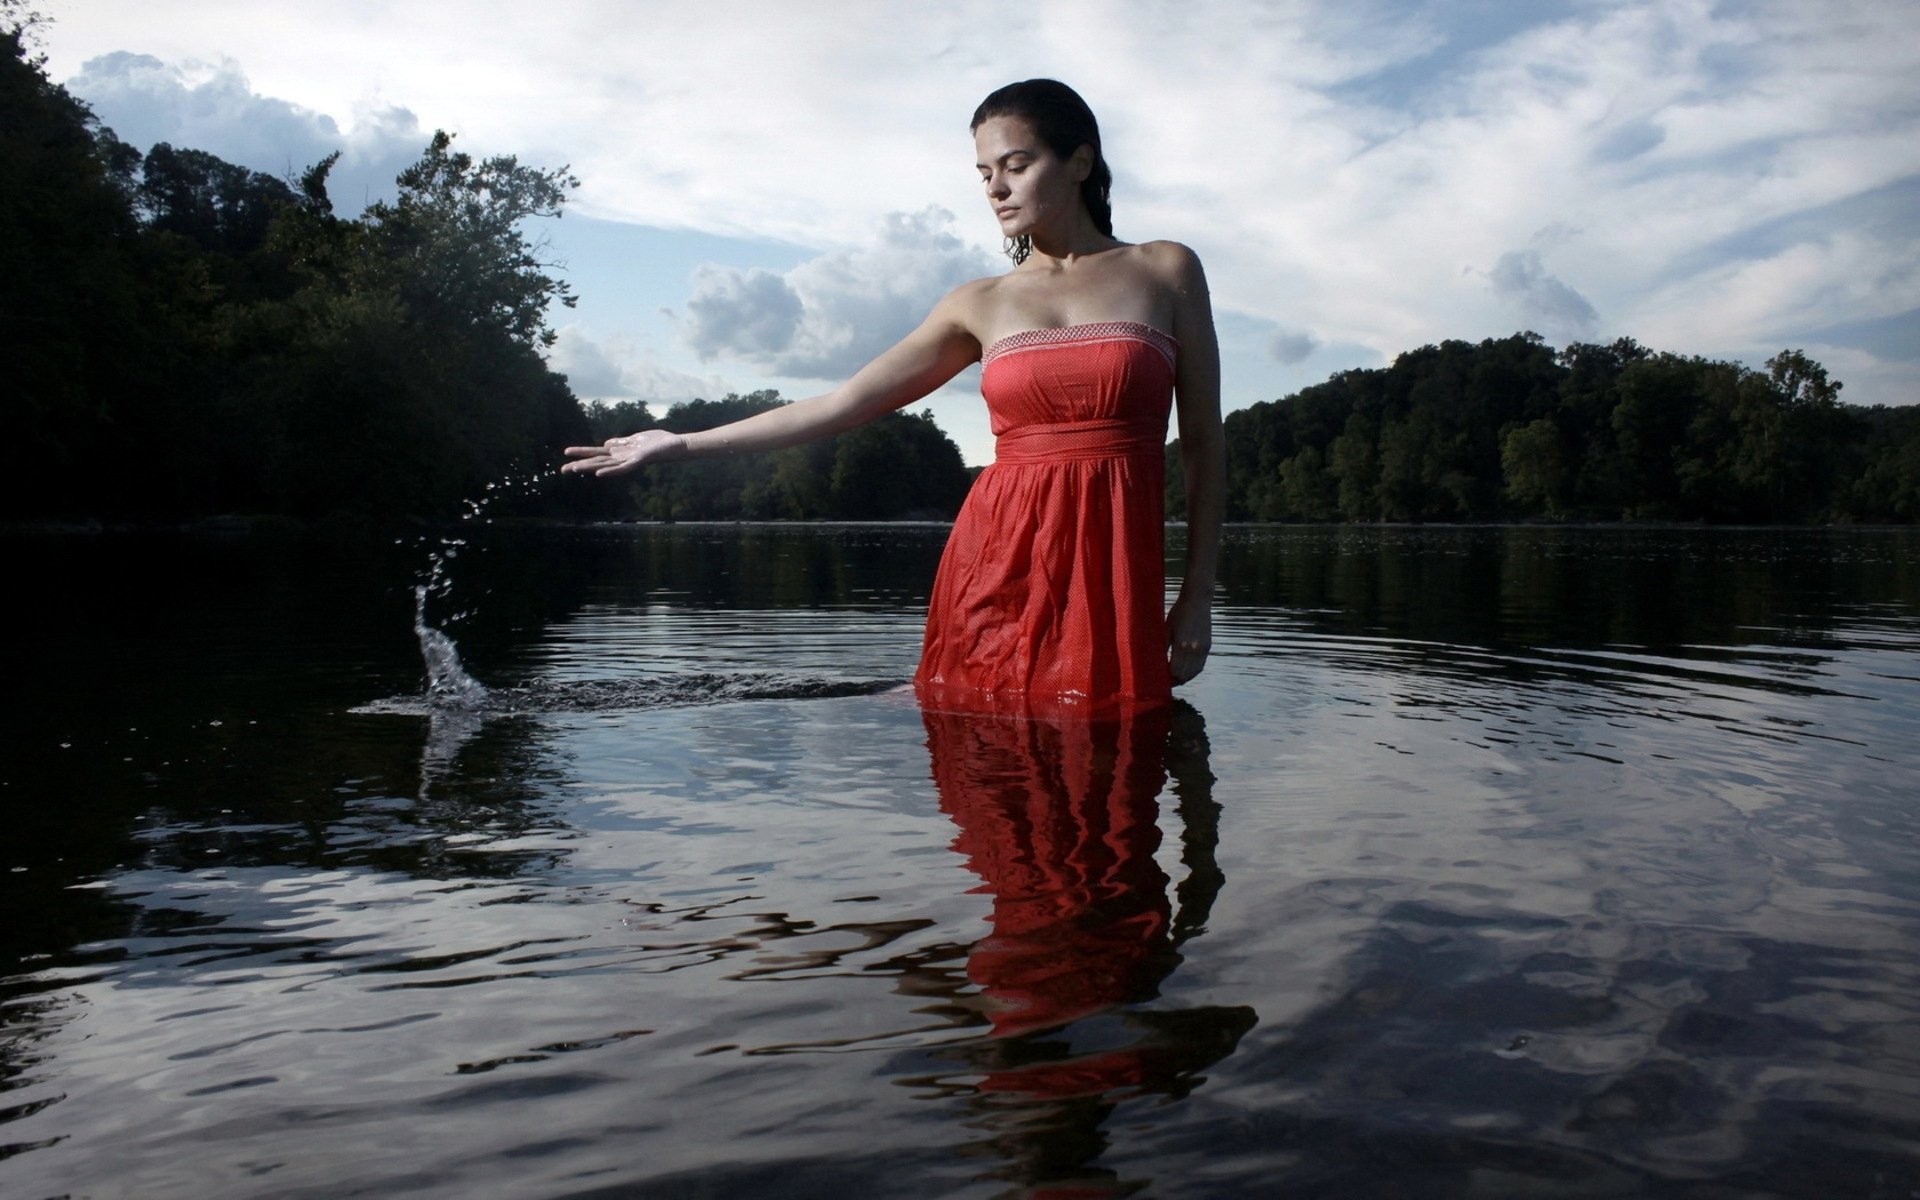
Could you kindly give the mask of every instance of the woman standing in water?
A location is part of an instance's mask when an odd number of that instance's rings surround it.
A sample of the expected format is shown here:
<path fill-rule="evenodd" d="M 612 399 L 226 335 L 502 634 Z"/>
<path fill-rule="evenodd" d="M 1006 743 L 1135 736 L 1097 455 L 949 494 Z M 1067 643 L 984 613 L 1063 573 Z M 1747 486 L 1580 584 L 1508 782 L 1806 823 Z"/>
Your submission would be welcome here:
<path fill-rule="evenodd" d="M 992 92 L 972 116 L 978 171 L 1016 266 L 1006 274 L 964 283 L 941 300 L 918 328 L 832 391 L 714 429 L 686 434 L 650 430 L 567 451 L 565 471 L 607 476 L 685 458 L 770 450 L 849 430 L 920 399 L 978 360 L 996 439 L 996 461 L 977 478 L 951 533 L 934 585 L 916 686 L 924 703 L 941 709 L 1102 711 L 1131 702 L 1158 702 L 1200 672 L 1211 645 L 1211 607 L 1224 499 L 1218 356 L 1204 274 L 1192 250 L 1173 242 L 1125 243 L 1112 236 L 1110 178 L 1094 116 L 1075 91 L 1056 81 L 1037 78 Z M 1170 612 L 1164 612 L 1163 524 L 1164 446 L 1168 416 L 1176 397 L 1188 504 L 1188 545 L 1181 591 Z"/>

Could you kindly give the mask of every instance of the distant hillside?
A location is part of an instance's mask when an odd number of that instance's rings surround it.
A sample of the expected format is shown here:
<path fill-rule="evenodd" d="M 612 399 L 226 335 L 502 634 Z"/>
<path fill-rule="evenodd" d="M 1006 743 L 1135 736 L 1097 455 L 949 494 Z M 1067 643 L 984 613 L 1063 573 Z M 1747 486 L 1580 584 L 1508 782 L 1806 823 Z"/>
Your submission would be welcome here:
<path fill-rule="evenodd" d="M 1277 401 L 1254 405 L 1226 417 L 1229 519 L 1271 521 L 1683 520 L 1717 522 L 1911 522 L 1920 516 L 1920 407 L 1854 407 L 1838 402 L 1841 385 L 1799 351 L 1782 351 L 1759 372 L 1734 363 L 1653 351 L 1625 338 L 1608 345 L 1574 344 L 1557 351 L 1531 332 L 1474 344 L 1453 340 L 1403 353 L 1387 368 L 1347 371 Z M 1185 511 L 1177 443 L 1169 451 L 1169 511 Z"/>

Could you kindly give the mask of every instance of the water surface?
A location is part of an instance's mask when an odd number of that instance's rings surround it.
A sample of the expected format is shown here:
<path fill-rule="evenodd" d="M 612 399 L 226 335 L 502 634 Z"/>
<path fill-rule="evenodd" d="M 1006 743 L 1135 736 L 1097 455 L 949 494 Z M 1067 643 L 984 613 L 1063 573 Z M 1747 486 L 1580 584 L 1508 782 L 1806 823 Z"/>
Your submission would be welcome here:
<path fill-rule="evenodd" d="M 428 620 L 447 626 L 488 701 L 469 712 L 430 709 L 411 621 L 419 548 L 321 539 L 11 541 L 26 602 L 7 662 L 19 698 L 0 788 L 7 830 L 0 879 L 0 1191 L 10 1196 L 1227 1196 L 1903 1196 L 1920 1189 L 1920 752 L 1920 538 L 1911 530 L 1243 528 L 1228 534 L 1212 664 L 1172 710 L 1086 725 L 924 714 L 905 694 L 942 527 L 486 529 L 465 548 Z"/>

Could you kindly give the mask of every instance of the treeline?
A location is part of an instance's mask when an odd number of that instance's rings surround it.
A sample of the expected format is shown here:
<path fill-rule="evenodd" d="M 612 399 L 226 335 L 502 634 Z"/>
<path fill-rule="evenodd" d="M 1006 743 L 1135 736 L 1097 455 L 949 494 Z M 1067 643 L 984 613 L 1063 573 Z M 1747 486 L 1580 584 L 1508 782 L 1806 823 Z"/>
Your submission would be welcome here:
<path fill-rule="evenodd" d="M 896 413 L 835 437 L 759 455 L 691 460 L 626 476 L 624 506 L 642 518 L 660 520 L 705 519 L 736 520 L 826 519 L 851 520 L 952 517 L 964 499 L 972 478 L 957 447 L 924 411 L 913 416 Z M 650 427 L 681 433 L 710 428 L 762 412 L 785 403 L 771 390 L 714 401 L 698 400 L 674 406 L 657 422 L 643 402 L 589 407 L 592 443 Z"/>
<path fill-rule="evenodd" d="M 1910 522 L 1920 517 L 1920 407 L 1855 407 L 1837 401 L 1841 385 L 1799 351 L 1784 351 L 1758 372 L 1736 363 L 1656 352 L 1625 338 L 1608 345 L 1576 344 L 1557 351 L 1531 332 L 1474 344 L 1454 340 L 1404 353 L 1388 368 L 1347 371 L 1278 401 L 1254 405 L 1226 417 L 1229 519 L 1260 521 L 1676 520 L 1718 522 Z M 1169 450 L 1169 509 L 1180 514 L 1184 506 L 1177 445 Z"/>
<path fill-rule="evenodd" d="M 0 519 L 91 518 L 168 521 L 231 513 L 373 520 L 452 516 L 491 482 L 555 467 L 563 447 L 654 424 L 642 405 L 588 413 L 547 361 L 549 307 L 575 300 L 523 230 L 532 219 L 558 216 L 577 179 L 501 157 L 474 159 L 440 132 L 398 180 L 398 195 L 346 220 L 335 213 L 326 186 L 336 154 L 289 182 L 166 143 L 140 153 L 100 125 L 85 105 L 48 79 L 17 22 L 0 39 L 0 373 L 11 396 L 8 436 L 0 441 Z M 627 489 L 573 480 L 515 504 L 515 515 L 684 518 L 951 515 L 966 487 L 958 450 L 930 422 L 900 417 L 822 445 L 761 459 L 653 471 Z M 692 429 L 779 402 L 770 393 L 676 406 L 659 423 Z M 18 7 L 0 3 L 0 23 Z"/>

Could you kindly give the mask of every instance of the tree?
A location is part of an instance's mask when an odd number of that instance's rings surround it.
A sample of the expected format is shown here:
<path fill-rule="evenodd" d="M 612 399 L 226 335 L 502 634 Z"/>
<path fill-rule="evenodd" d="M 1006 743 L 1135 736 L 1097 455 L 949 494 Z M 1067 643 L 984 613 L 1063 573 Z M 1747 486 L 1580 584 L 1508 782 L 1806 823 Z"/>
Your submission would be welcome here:
<path fill-rule="evenodd" d="M 452 136 L 437 132 L 419 161 L 399 176 L 399 198 L 371 206 L 358 222 L 336 218 L 325 190 L 330 157 L 302 176 L 297 203 L 284 206 L 267 245 L 285 257 L 298 284 L 289 295 L 253 306 L 235 322 L 235 341 L 255 349 L 240 371 L 259 412 L 273 414 L 271 443 L 286 450 L 272 469 L 269 487 L 301 514 L 348 511 L 368 516 L 449 514 L 493 479 L 553 461 L 562 443 L 587 439 L 588 418 L 539 353 L 553 339 L 545 324 L 547 303 L 573 299 L 564 284 L 549 274 L 521 227 L 530 218 L 556 216 L 574 181 L 563 171 L 536 171 L 507 156 L 479 161 L 451 150 Z"/>
<path fill-rule="evenodd" d="M 1321 450 L 1313 446 L 1309 446 L 1281 464 L 1279 471 L 1279 494 L 1285 516 L 1290 519 L 1314 522 L 1335 520 L 1338 516 L 1338 484 L 1327 470 Z"/>
<path fill-rule="evenodd" d="M 831 476 L 830 501 L 832 515 L 841 519 L 882 519 L 910 515 L 953 516 L 971 485 L 958 449 L 933 422 L 929 412 L 911 416 L 895 413 L 838 437 Z"/>
<path fill-rule="evenodd" d="M 1784 350 L 1766 362 L 1768 376 L 1788 408 L 1812 407 L 1831 408 L 1836 405 L 1843 383 L 1829 380 L 1826 370 L 1799 350 Z"/>
<path fill-rule="evenodd" d="M 150 228 L 182 236 L 203 249 L 237 260 L 264 247 L 272 223 L 281 209 L 297 202 L 295 191 L 279 179 L 229 163 L 201 150 L 177 150 L 167 143 L 157 144 L 144 156 L 135 193 L 140 211 Z"/>
<path fill-rule="evenodd" d="M 1654 352 L 1629 339 L 1554 350 L 1535 334 L 1523 333 L 1473 344 L 1453 340 L 1402 353 L 1386 368 L 1343 372 L 1281 400 L 1255 405 L 1226 417 L 1229 516 L 1234 519 L 1458 520 L 1522 513 L 1567 517 L 1769 521 L 1826 519 L 1892 512 L 1904 485 L 1904 451 L 1886 419 L 1868 420 L 1837 402 L 1838 385 L 1800 351 L 1785 351 L 1757 372 L 1738 363 Z"/>
<path fill-rule="evenodd" d="M 1863 410 L 1857 418 L 1861 436 L 1863 467 L 1842 492 L 1841 514 L 1853 520 L 1913 522 L 1920 519 L 1920 405 L 1895 408 L 1877 406 Z"/>
<path fill-rule="evenodd" d="M 551 346 L 555 336 L 545 320 L 552 301 L 570 308 L 577 302 L 568 285 L 548 273 L 551 266 L 540 259 L 541 244 L 528 240 L 521 226 L 531 218 L 558 218 L 568 194 L 580 184 L 565 168 L 545 171 L 520 165 L 512 155 L 478 160 L 452 149 L 453 135 L 438 130 L 420 160 L 400 174 L 398 199 L 369 206 L 363 218 L 370 232 L 370 263 L 392 274 L 404 301 L 418 319 L 490 328 L 525 346 Z"/>
<path fill-rule="evenodd" d="M 1378 520 L 1377 483 L 1379 475 L 1374 427 L 1361 412 L 1355 411 L 1349 418 L 1343 431 L 1329 446 L 1329 468 L 1338 482 L 1338 502 L 1340 514 L 1346 521 Z"/>
<path fill-rule="evenodd" d="M 135 242 L 137 228 L 124 189 L 125 147 L 99 126 L 89 108 L 45 76 L 42 57 L 29 52 L 29 40 L 39 19 L 17 3 L 0 8 L 0 187 L 0 354 L 10 395 L 8 435 L 0 441 L 0 509 L 12 514 L 79 514 L 95 511 L 125 476 L 107 479 L 74 470 L 81 457 L 126 463 L 134 449 L 121 419 L 148 385 L 137 367 L 157 340 Z"/>
<path fill-rule="evenodd" d="M 1501 442 L 1501 462 L 1507 496 L 1523 508 L 1541 512 L 1556 520 L 1563 516 L 1567 474 L 1559 430 L 1551 418 L 1543 417 L 1522 425 L 1511 426 Z"/>

